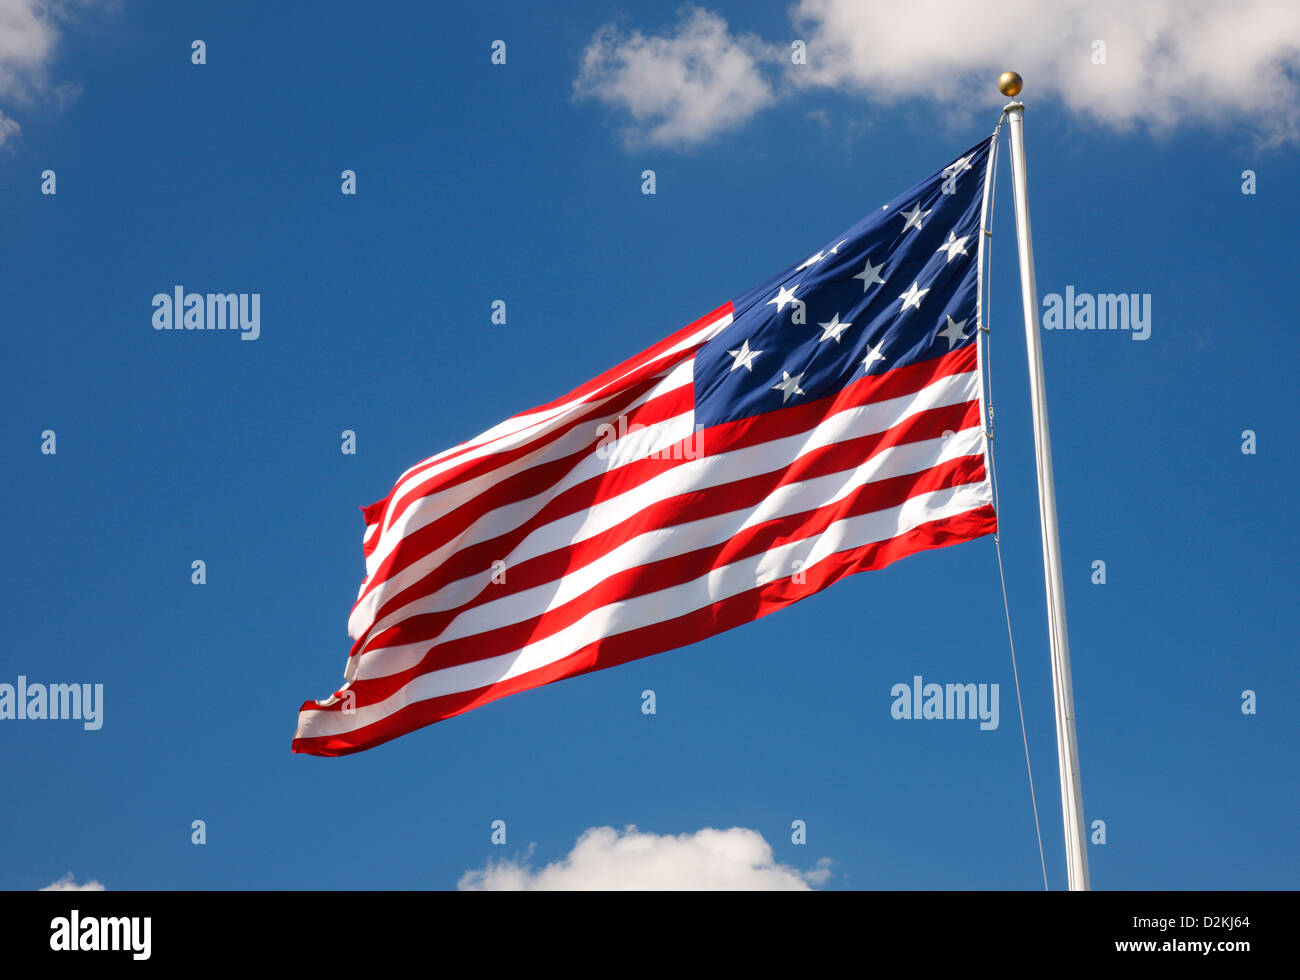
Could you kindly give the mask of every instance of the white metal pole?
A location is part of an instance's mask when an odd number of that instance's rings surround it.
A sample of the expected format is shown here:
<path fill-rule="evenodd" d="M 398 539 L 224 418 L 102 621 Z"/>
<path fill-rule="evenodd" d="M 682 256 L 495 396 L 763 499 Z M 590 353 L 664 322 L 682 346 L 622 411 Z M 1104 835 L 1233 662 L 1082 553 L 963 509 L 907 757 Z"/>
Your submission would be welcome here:
<path fill-rule="evenodd" d="M 1003 109 L 1009 121 L 1012 162 L 1015 212 L 1037 466 L 1057 736 L 1069 889 L 1088 890 L 1089 884 L 1076 731 L 1059 538 L 1041 344 L 1038 320 L 1038 307 L 1028 203 L 1023 128 L 1023 104 L 1015 100 Z M 1004 90 L 1004 94 L 1015 96 L 1020 90 L 1019 76 Z"/>

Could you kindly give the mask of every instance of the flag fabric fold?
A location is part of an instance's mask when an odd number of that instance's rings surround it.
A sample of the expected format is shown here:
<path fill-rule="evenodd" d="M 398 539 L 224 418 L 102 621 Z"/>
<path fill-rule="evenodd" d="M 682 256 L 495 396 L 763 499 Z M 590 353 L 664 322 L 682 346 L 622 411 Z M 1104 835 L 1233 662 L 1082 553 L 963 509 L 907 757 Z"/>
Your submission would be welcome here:
<path fill-rule="evenodd" d="M 560 399 L 523 413 L 406 471 L 385 499 L 363 508 L 366 574 L 348 622 L 353 641 L 342 687 L 327 699 L 302 704 L 293 751 L 331 756 L 356 752 L 519 691 L 680 647 L 763 616 L 859 571 L 878 569 L 914 552 L 966 541 L 996 531 L 986 459 L 978 330 L 980 225 L 992 140 L 984 141 L 797 263 Z"/>

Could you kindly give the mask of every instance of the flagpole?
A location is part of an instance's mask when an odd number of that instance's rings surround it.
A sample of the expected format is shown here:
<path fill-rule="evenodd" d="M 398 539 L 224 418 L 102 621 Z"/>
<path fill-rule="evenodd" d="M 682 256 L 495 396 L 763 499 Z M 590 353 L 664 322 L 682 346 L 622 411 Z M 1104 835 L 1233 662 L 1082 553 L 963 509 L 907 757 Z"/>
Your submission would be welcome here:
<path fill-rule="evenodd" d="M 1038 307 L 1028 203 L 1023 128 L 1024 104 L 1013 99 L 1023 88 L 1020 75 L 1008 71 L 999 78 L 999 91 L 1014 100 L 1002 110 L 1009 121 L 1016 225 L 1036 455 L 1057 736 L 1069 889 L 1088 890 L 1089 881 L 1063 583 L 1041 344 L 1037 313 Z"/>

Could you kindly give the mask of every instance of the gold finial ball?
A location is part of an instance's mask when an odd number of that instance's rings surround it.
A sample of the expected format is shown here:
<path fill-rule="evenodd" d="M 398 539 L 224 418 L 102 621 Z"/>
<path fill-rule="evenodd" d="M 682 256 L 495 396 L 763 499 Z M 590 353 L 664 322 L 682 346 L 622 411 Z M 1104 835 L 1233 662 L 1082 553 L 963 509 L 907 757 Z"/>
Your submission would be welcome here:
<path fill-rule="evenodd" d="M 1021 92 L 1023 85 L 1023 79 L 1019 74 L 1013 71 L 1007 71 L 1000 75 L 998 81 L 998 87 L 1001 93 L 1008 97 L 1013 97 L 1017 95 Z"/>

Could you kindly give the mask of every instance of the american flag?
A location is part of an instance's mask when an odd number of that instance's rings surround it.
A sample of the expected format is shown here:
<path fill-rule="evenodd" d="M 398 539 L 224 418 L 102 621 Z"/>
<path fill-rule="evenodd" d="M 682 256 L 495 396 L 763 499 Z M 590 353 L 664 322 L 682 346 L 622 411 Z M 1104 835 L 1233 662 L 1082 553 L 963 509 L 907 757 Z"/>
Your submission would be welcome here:
<path fill-rule="evenodd" d="M 327 756 L 354 753 L 517 692 L 680 647 L 764 616 L 855 572 L 881 568 L 907 555 L 991 534 L 997 529 L 987 471 L 978 332 L 981 232 L 991 141 L 987 139 L 787 269 L 562 398 L 514 417 L 407 470 L 386 498 L 364 509 L 366 575 L 349 619 L 352 646 L 342 688 L 328 699 L 303 703 L 292 750 Z"/>

